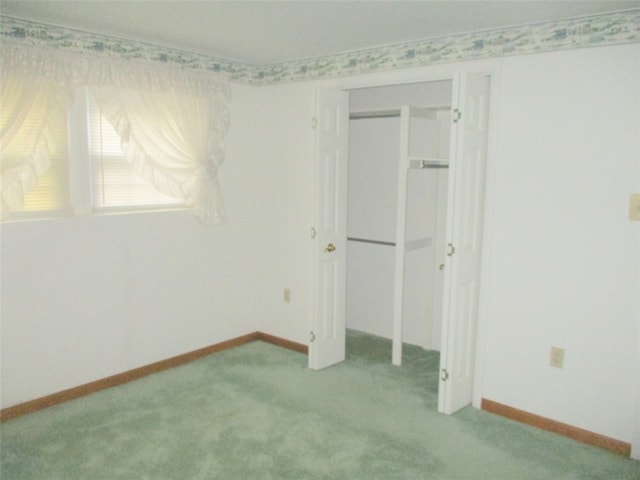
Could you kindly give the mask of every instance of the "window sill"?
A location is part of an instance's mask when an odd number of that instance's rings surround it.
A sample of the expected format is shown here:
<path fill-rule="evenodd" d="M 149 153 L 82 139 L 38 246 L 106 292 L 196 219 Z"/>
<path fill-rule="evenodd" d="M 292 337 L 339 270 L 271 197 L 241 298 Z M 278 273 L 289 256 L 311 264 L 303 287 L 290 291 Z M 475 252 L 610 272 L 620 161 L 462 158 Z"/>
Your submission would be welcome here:
<path fill-rule="evenodd" d="M 31 222 L 78 218 L 107 216 L 141 214 L 176 212 L 188 210 L 188 206 L 180 205 L 174 206 L 147 206 L 127 207 L 110 207 L 95 209 L 87 213 L 75 213 L 68 211 L 42 212 L 17 212 L 11 213 L 0 220 L 0 224 Z"/>

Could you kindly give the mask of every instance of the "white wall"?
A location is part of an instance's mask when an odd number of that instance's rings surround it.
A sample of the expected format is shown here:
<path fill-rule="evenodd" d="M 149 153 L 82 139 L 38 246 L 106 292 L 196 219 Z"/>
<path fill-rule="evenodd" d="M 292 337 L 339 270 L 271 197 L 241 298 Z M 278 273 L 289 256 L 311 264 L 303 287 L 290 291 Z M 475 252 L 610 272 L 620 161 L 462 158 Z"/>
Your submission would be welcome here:
<path fill-rule="evenodd" d="M 451 105 L 451 80 L 438 80 L 427 83 L 419 82 L 394 86 L 385 86 L 354 89 L 350 95 L 350 112 L 396 109 L 403 105 L 438 107 Z"/>
<path fill-rule="evenodd" d="M 2 385 L 1 404 L 3 408 L 258 330 L 306 344 L 311 310 L 311 238 L 313 190 L 311 163 L 311 89 L 307 87 L 252 87 L 233 84 L 230 130 L 226 142 L 226 160 L 219 172 L 229 223 L 207 228 L 194 220 L 190 211 L 93 216 L 2 224 Z M 291 289 L 291 303 L 283 302 L 283 288 Z"/>
<path fill-rule="evenodd" d="M 264 255 L 260 248 L 273 206 L 263 201 L 265 169 L 256 164 L 256 145 L 246 139 L 254 125 L 253 88 L 234 85 L 231 126 L 227 141 L 227 159 L 220 172 L 220 179 L 229 217 L 228 225 L 207 227 L 198 223 L 189 211 L 93 216 L 2 224 L 2 323 L 1 327 L 2 407 L 9 406 L 239 336 L 259 329 L 265 281 L 270 275 L 271 265 L 264 262 Z"/>
<path fill-rule="evenodd" d="M 256 206 L 259 210 L 260 237 L 252 247 L 261 260 L 263 267 L 260 272 L 255 272 L 261 293 L 260 300 L 256 306 L 256 317 L 260 331 L 307 345 L 309 337 L 311 309 L 312 263 L 312 248 L 311 229 L 313 225 L 313 133 L 311 122 L 313 115 L 313 90 L 304 84 L 279 86 L 255 87 L 252 103 L 252 129 L 243 131 L 243 141 L 249 145 L 253 152 L 250 161 L 259 180 L 251 187 L 256 189 Z M 283 294 L 285 287 L 291 290 L 291 303 L 285 303 Z"/>
<path fill-rule="evenodd" d="M 490 231 L 486 239 L 489 255 L 486 295 L 481 300 L 485 313 L 486 344 L 482 393 L 483 397 L 625 441 L 631 441 L 635 407 L 640 313 L 638 301 L 640 224 L 627 220 L 629 193 L 640 191 L 640 87 L 640 44 L 508 58 L 502 61 L 496 147 L 491 160 L 492 177 L 489 194 Z M 565 348 L 565 365 L 563 369 L 549 367 L 549 350 L 552 345 Z"/>

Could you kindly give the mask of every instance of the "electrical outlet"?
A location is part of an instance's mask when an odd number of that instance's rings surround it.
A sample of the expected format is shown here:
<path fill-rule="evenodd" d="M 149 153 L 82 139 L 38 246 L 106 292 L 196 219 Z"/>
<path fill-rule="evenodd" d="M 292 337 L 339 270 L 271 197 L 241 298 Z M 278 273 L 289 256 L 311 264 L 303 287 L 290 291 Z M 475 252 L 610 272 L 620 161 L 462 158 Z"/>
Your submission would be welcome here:
<path fill-rule="evenodd" d="M 557 347 L 552 346 L 550 352 L 550 366 L 558 368 L 563 368 L 564 354 L 564 349 Z"/>
<path fill-rule="evenodd" d="M 285 288 L 283 294 L 283 299 L 285 303 L 290 303 L 291 301 L 291 291 L 289 288 Z"/>
<path fill-rule="evenodd" d="M 629 209 L 629 219 L 633 221 L 640 221 L 640 194 L 630 194 Z"/>

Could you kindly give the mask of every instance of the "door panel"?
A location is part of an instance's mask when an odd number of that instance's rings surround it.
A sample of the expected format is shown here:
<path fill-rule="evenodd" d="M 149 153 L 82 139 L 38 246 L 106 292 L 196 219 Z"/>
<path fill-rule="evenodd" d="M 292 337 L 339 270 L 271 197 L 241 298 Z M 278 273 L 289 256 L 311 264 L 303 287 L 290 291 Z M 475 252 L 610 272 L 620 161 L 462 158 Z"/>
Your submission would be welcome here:
<path fill-rule="evenodd" d="M 458 92 L 458 101 L 453 103 L 462 115 L 452 131 L 452 157 L 450 163 L 449 206 L 447 232 L 447 240 L 450 246 L 445 269 L 445 285 L 443 316 L 441 364 L 441 377 L 439 389 L 439 411 L 450 414 L 471 403 L 473 382 L 478 304 L 484 192 L 488 126 L 489 77 L 481 75 L 467 75 L 458 77 L 453 89 Z"/>
<path fill-rule="evenodd" d="M 314 257 L 314 308 L 309 351 L 309 367 L 313 369 L 321 369 L 344 360 L 345 356 L 346 237 L 348 144 L 348 93 L 339 91 L 321 90 L 317 92 L 316 105 L 316 137 L 315 182 L 316 183 Z"/>

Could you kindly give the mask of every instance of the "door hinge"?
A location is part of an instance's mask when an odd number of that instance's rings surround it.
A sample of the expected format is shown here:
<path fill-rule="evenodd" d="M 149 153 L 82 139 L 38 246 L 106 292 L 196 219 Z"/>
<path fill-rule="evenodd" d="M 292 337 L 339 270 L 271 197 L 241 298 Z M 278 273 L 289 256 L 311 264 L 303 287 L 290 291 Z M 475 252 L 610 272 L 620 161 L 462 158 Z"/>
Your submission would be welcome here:
<path fill-rule="evenodd" d="M 316 117 L 312 117 L 311 122 L 312 129 L 316 129 L 317 127 L 318 122 Z"/>
<path fill-rule="evenodd" d="M 315 334 L 312 330 L 310 333 L 310 338 L 309 342 L 312 343 L 316 342 L 315 341 Z"/>
<path fill-rule="evenodd" d="M 447 256 L 452 256 L 455 252 L 455 248 L 452 243 L 449 243 L 447 246 Z"/>
<path fill-rule="evenodd" d="M 459 122 L 462 116 L 462 114 L 460 110 L 456 109 L 454 109 L 452 119 L 454 123 L 455 123 Z"/>
<path fill-rule="evenodd" d="M 449 377 L 449 371 L 448 373 L 447 369 L 441 369 L 441 380 L 445 382 L 448 381 Z"/>

